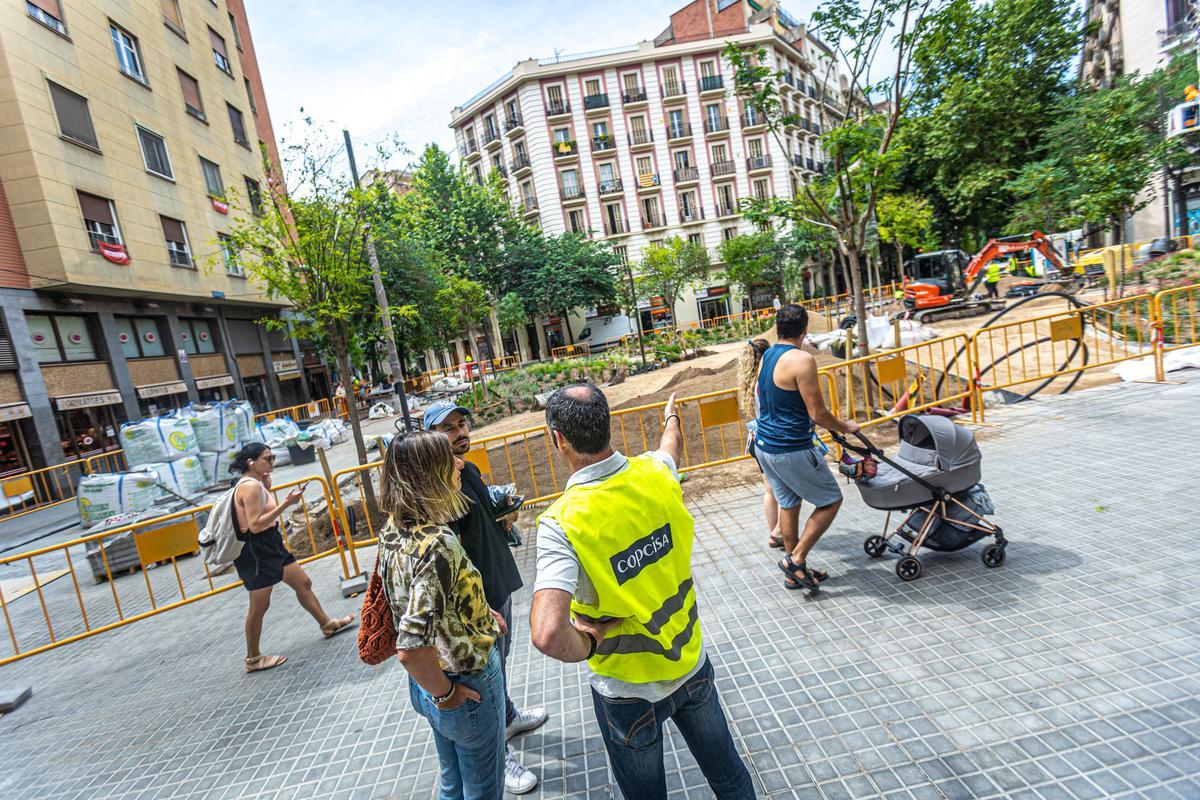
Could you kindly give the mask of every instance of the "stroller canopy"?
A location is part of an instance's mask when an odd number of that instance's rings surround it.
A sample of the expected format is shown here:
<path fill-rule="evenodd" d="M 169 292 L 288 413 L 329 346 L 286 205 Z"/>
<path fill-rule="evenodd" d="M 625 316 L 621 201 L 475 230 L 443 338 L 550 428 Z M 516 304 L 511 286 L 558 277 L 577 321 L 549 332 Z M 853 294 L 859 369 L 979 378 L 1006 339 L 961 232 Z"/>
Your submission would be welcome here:
<path fill-rule="evenodd" d="M 932 467 L 939 472 L 950 472 L 979 464 L 983 458 L 971 430 L 953 423 L 949 418 L 932 415 L 907 415 L 900 419 L 899 427 L 900 443 L 898 454 L 903 459 Z"/>

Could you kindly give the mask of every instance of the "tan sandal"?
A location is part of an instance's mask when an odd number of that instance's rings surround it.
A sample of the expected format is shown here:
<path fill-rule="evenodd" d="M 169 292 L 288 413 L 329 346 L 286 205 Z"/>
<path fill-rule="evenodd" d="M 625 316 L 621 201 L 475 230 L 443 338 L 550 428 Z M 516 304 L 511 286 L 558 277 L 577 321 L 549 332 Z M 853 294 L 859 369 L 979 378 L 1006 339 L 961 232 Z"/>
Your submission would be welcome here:
<path fill-rule="evenodd" d="M 245 658 L 245 668 L 247 673 L 268 670 L 282 665 L 287 660 L 287 656 L 268 656 L 259 654 L 258 656 Z"/>
<path fill-rule="evenodd" d="M 332 627 L 321 626 L 321 630 L 325 638 L 328 639 L 346 630 L 350 629 L 356 619 L 356 614 L 352 613 L 344 617 L 331 620 Z"/>

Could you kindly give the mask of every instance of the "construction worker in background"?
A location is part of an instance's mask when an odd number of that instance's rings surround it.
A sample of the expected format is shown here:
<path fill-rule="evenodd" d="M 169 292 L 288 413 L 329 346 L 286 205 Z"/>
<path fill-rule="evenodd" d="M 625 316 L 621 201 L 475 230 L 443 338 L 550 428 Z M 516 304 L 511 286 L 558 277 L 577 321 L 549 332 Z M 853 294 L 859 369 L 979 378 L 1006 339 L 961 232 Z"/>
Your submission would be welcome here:
<path fill-rule="evenodd" d="M 999 262 L 994 259 L 988 264 L 986 275 L 985 284 L 988 298 L 998 299 L 998 284 L 1001 278 L 1001 270 Z"/>
<path fill-rule="evenodd" d="M 1007 265 L 1007 271 L 1010 276 L 1015 277 L 1019 274 L 1019 263 L 1015 254 L 1009 257 Z"/>

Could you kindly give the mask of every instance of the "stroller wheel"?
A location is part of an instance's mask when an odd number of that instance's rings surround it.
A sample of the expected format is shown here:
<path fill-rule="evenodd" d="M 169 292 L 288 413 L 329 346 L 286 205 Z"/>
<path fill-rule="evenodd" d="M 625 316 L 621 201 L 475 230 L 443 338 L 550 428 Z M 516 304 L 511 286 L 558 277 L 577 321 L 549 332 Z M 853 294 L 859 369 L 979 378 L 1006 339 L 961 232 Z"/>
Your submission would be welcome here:
<path fill-rule="evenodd" d="M 897 575 L 904 581 L 912 581 L 920 577 L 922 570 L 921 562 L 913 556 L 907 556 L 897 563 L 896 570 Z"/>
<path fill-rule="evenodd" d="M 883 537 L 879 535 L 873 535 L 865 540 L 864 545 L 864 551 L 871 557 L 876 558 L 882 555 L 886 548 L 886 543 Z"/>
<path fill-rule="evenodd" d="M 981 559 L 985 567 L 994 568 L 999 566 L 1004 562 L 1006 554 L 1004 546 L 998 545 L 991 545 L 982 552 Z"/>

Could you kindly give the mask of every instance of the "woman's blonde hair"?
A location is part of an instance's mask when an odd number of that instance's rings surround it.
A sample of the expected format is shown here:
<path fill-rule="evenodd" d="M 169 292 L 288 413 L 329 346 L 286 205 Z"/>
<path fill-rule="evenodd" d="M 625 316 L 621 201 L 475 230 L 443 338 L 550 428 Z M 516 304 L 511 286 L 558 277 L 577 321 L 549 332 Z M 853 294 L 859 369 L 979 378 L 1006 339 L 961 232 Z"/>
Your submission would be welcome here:
<path fill-rule="evenodd" d="M 454 476 L 456 471 L 455 458 L 451 450 L 448 438 L 442 433 L 427 431 L 417 431 L 399 436 L 392 442 L 386 455 L 380 487 L 380 505 L 382 510 L 394 518 L 403 527 L 421 523 L 445 524 L 460 518 L 467 512 L 469 500 L 455 485 Z"/>
<path fill-rule="evenodd" d="M 739 356 L 738 367 L 738 381 L 739 403 L 743 414 L 748 417 L 754 417 L 754 408 L 755 386 L 762 356 L 770 346 L 770 342 L 765 339 L 760 338 L 748 341 Z"/>

